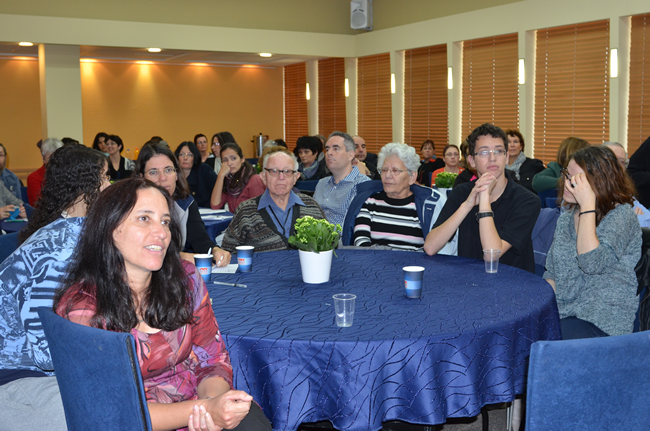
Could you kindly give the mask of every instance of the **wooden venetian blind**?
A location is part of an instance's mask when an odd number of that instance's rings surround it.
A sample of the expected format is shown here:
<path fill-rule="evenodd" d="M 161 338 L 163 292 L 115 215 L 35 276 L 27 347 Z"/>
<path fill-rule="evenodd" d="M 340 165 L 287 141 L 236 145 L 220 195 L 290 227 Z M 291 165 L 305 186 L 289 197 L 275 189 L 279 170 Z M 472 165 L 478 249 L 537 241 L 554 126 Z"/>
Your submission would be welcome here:
<path fill-rule="evenodd" d="M 631 18 L 630 76 L 629 91 L 628 130 L 628 154 L 633 154 L 638 148 L 650 135 L 650 14 L 636 15 Z"/>
<path fill-rule="evenodd" d="M 290 149 L 295 147 L 297 139 L 302 136 L 308 135 L 308 113 L 306 95 L 306 63 L 299 63 L 292 65 L 284 66 L 284 111 L 285 133 L 285 141 Z"/>
<path fill-rule="evenodd" d="M 593 144 L 600 144 L 608 139 L 609 131 L 609 78 L 608 74 L 609 20 L 599 21 L 538 30 L 536 44 L 534 155 L 545 163 L 556 160 L 559 145 L 566 137 L 575 136 L 586 140 Z"/>
<path fill-rule="evenodd" d="M 485 123 L 492 123 L 504 129 L 519 129 L 518 51 L 518 33 L 465 41 L 463 43 L 463 84 L 462 134 L 463 139 L 477 127 Z"/>
<path fill-rule="evenodd" d="M 319 133 L 327 137 L 331 132 L 336 131 L 347 132 L 346 116 L 345 89 L 345 67 L 343 58 L 330 58 L 318 61 L 318 82 L 319 106 L 318 110 L 319 114 Z"/>
<path fill-rule="evenodd" d="M 448 126 L 447 54 L 447 44 L 440 45 L 408 50 L 404 54 L 404 136 L 405 142 L 415 147 L 418 152 L 422 142 L 428 139 L 433 140 L 436 145 L 436 155 L 442 157 L 443 150 L 449 139 Z"/>
<path fill-rule="evenodd" d="M 390 86 L 390 55 L 388 53 L 371 56 L 357 58 L 357 85 L 358 133 L 366 142 L 367 150 L 376 153 L 380 150 L 382 146 L 392 141 L 392 112 Z"/>

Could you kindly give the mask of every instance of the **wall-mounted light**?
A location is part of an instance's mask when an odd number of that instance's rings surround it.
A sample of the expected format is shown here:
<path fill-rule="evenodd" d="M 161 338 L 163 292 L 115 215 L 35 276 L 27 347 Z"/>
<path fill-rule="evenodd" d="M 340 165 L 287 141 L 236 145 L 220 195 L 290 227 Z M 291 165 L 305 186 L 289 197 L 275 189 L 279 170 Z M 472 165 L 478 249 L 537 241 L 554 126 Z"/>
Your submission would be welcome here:
<path fill-rule="evenodd" d="M 617 48 L 612 48 L 610 51 L 610 77 L 613 78 L 617 78 L 618 76 L 618 52 Z"/>
<path fill-rule="evenodd" d="M 161 48 L 157 48 L 153 47 L 152 48 L 148 48 L 148 52 L 155 53 L 161 52 Z"/>
<path fill-rule="evenodd" d="M 391 78 L 390 82 L 391 88 L 391 93 L 394 94 L 396 93 L 396 89 L 395 74 L 393 73 L 391 73 Z"/>
<path fill-rule="evenodd" d="M 525 62 L 523 58 L 520 58 L 518 64 L 518 84 L 522 85 L 525 84 Z"/>
<path fill-rule="evenodd" d="M 449 90 L 452 90 L 453 88 L 453 69 L 450 65 L 448 68 L 448 80 L 447 85 Z"/>
<path fill-rule="evenodd" d="M 19 46 L 33 46 L 33 43 L 31 42 L 19 42 Z"/>
<path fill-rule="evenodd" d="M 258 54 L 262 57 L 272 57 L 272 54 L 270 53 L 260 53 Z"/>
<path fill-rule="evenodd" d="M 309 83 L 306 83 L 306 100 L 310 100 L 311 97 L 310 92 L 310 88 Z"/>
<path fill-rule="evenodd" d="M 349 82 L 348 78 L 345 78 L 344 83 L 344 91 L 345 97 L 349 97 L 349 92 L 350 94 L 349 87 Z"/>

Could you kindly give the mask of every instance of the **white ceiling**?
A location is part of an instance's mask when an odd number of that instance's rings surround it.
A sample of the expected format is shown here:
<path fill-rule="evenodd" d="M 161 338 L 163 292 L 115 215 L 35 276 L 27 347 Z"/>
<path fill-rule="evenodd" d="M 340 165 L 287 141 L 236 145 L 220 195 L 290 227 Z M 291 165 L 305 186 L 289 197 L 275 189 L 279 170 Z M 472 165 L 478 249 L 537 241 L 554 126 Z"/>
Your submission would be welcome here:
<path fill-rule="evenodd" d="M 280 67 L 301 62 L 320 59 L 321 57 L 282 55 L 274 53 L 272 57 L 268 58 L 260 57 L 258 53 L 211 52 L 201 51 L 165 50 L 158 53 L 151 53 L 141 48 L 122 48 L 87 46 L 80 46 L 81 59 L 93 59 L 108 62 L 121 62 L 152 61 L 156 63 L 165 64 L 185 65 L 195 63 L 200 63 L 217 66 L 226 66 L 253 65 L 271 67 Z M 24 47 L 14 43 L 0 42 L 0 58 L 27 57 L 38 58 L 38 49 L 36 45 L 29 47 Z"/>

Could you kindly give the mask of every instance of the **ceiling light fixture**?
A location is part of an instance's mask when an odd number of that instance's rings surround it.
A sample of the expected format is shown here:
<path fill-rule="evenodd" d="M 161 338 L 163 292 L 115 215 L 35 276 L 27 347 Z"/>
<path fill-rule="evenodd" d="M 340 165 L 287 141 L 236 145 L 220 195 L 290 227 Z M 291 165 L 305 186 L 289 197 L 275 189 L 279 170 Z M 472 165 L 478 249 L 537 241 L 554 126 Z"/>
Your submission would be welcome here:
<path fill-rule="evenodd" d="M 151 47 L 153 48 L 148 48 L 148 51 L 152 53 L 156 53 L 161 52 L 161 48 L 157 48 Z"/>
<path fill-rule="evenodd" d="M 19 46 L 33 46 L 33 43 L 31 42 L 21 42 L 20 41 Z"/>
<path fill-rule="evenodd" d="M 272 54 L 270 53 L 260 53 L 258 54 L 262 57 L 272 57 Z"/>

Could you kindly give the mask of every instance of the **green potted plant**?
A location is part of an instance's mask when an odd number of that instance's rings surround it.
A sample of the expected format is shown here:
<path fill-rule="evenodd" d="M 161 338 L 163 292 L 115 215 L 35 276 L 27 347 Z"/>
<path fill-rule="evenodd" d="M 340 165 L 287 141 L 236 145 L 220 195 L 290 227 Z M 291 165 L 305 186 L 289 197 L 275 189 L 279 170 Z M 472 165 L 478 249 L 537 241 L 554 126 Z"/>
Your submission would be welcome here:
<path fill-rule="evenodd" d="M 305 283 L 317 284 L 329 281 L 332 257 L 334 250 L 338 244 L 343 228 L 338 224 L 333 224 L 324 219 L 315 219 L 309 215 L 296 220 L 295 227 L 295 234 L 290 236 L 288 240 L 289 244 L 299 249 L 299 255 L 301 264 L 302 276 Z"/>
<path fill-rule="evenodd" d="M 447 172 L 441 172 L 436 176 L 435 181 L 435 185 L 439 188 L 448 189 L 452 188 L 458 174 Z"/>

